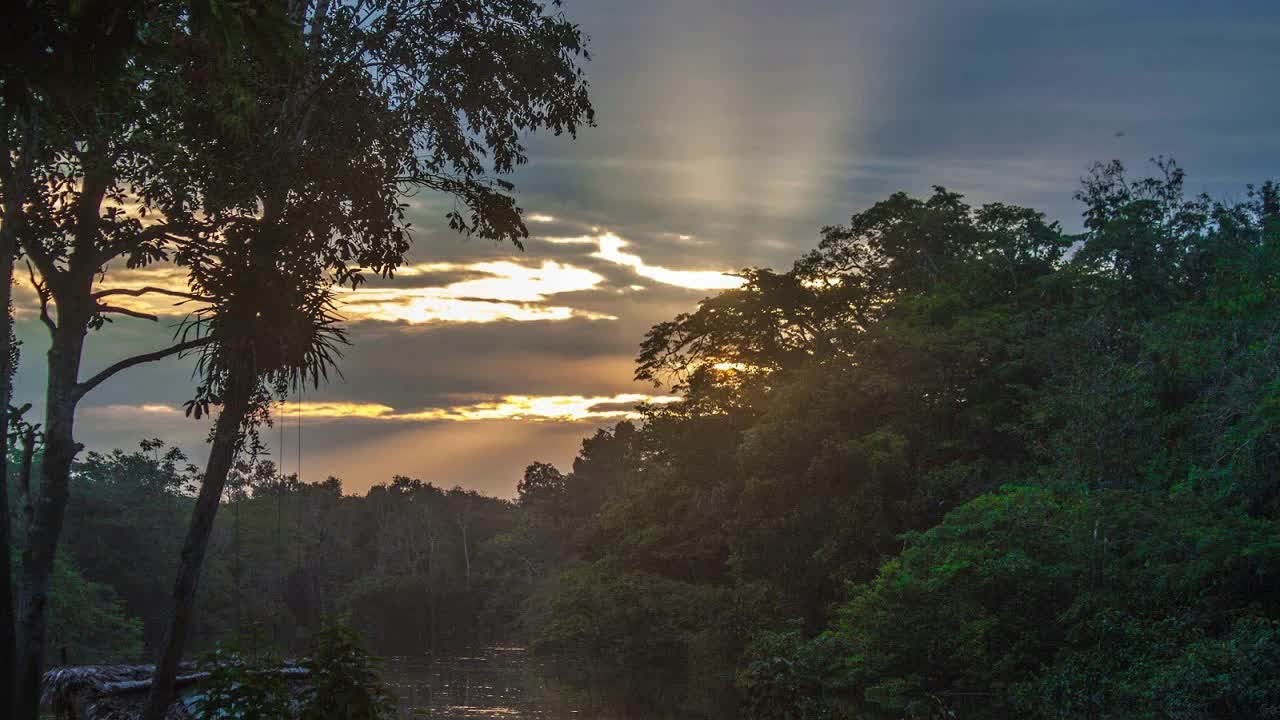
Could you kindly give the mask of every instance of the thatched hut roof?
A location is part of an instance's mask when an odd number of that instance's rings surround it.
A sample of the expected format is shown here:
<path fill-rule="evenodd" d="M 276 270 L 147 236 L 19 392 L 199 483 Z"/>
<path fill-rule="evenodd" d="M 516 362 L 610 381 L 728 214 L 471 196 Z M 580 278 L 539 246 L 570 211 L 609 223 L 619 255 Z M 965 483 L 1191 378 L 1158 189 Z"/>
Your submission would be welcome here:
<path fill-rule="evenodd" d="M 154 670 L 154 665 L 86 665 L 58 667 L 49 671 L 43 677 L 41 687 L 41 704 L 56 710 L 58 717 L 73 720 L 137 720 L 141 718 Z M 180 667 L 176 684 L 181 696 L 168 710 L 165 720 L 195 720 L 185 701 L 196 683 L 208 677 L 210 673 L 199 671 L 189 663 Z M 301 682 L 308 674 L 308 670 L 294 665 L 286 665 L 271 671 L 288 676 L 290 682 Z"/>

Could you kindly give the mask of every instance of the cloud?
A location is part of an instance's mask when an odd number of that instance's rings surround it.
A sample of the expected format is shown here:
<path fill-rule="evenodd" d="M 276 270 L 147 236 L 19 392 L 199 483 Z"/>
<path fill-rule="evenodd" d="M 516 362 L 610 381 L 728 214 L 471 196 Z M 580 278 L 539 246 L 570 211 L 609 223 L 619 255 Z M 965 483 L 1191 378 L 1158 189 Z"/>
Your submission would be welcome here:
<path fill-rule="evenodd" d="M 339 313 L 349 320 L 400 323 L 415 325 L 514 322 L 564 321 L 576 318 L 590 320 L 618 320 L 613 313 L 551 301 L 554 296 L 603 290 L 624 291 L 638 287 L 633 283 L 608 288 L 606 277 L 590 269 L 548 259 L 537 265 L 512 259 L 496 259 L 467 262 L 426 262 L 407 265 L 397 270 L 398 282 L 384 282 L 376 278 L 354 290 L 341 290 L 336 297 Z M 650 263 L 629 249 L 631 244 L 611 231 L 598 232 L 589 236 L 544 238 L 551 244 L 594 247 L 588 257 L 628 269 L 639 277 L 674 287 L 699 290 L 719 290 L 740 287 L 741 277 L 715 270 L 683 270 Z M 186 291 L 186 271 L 170 264 L 138 269 L 111 269 L 101 288 L 136 290 L 151 287 L 180 292 Z M 182 317 L 198 309 L 201 304 L 158 293 L 135 296 L 115 295 L 108 300 L 113 305 L 160 317 Z M 27 288 L 17 294 L 19 308 L 27 315 L 36 305 L 34 294 Z"/>
<path fill-rule="evenodd" d="M 658 396 L 639 393 L 621 393 L 610 396 L 554 395 L 505 395 L 498 398 L 454 405 L 406 411 L 382 403 L 339 401 L 314 401 L 286 402 L 276 407 L 274 412 L 288 422 L 296 418 L 319 420 L 363 420 L 406 423 L 423 422 L 466 422 L 504 420 L 575 422 L 632 419 L 639 417 L 636 407 L 642 403 L 664 404 L 680 400 L 674 396 Z M 138 413 L 161 415 L 182 415 L 182 410 L 161 404 L 127 405 L 118 404 L 91 408 L 93 414 L 105 416 L 132 415 Z"/>
<path fill-rule="evenodd" d="M 586 397 L 578 395 L 545 396 L 507 395 L 498 400 L 399 414 L 396 419 L 466 421 L 515 419 L 565 421 L 595 421 L 638 417 L 635 407 L 640 403 L 662 404 L 680 400 L 673 396 L 654 396 L 636 393 L 624 393 L 611 396 Z"/>
<path fill-rule="evenodd" d="M 339 310 L 348 318 L 356 320 L 395 321 L 417 324 L 437 322 L 462 322 L 483 323 L 504 320 L 516 321 L 565 320 L 576 317 L 597 320 L 614 320 L 615 316 L 566 306 L 545 304 L 549 296 L 595 289 L 604 281 L 604 277 L 589 270 L 548 260 L 535 267 L 508 261 L 479 262 L 466 264 L 430 263 L 406 267 L 402 275 L 412 276 L 435 272 L 469 271 L 473 277 L 434 287 L 364 287 L 339 295 Z"/>
<path fill-rule="evenodd" d="M 396 273 L 403 278 L 426 278 L 440 274 L 452 280 L 439 285 L 415 286 L 404 283 L 375 286 L 367 283 L 356 290 L 338 292 L 337 303 L 340 314 L 351 320 L 411 323 L 487 323 L 499 321 L 560 321 L 576 318 L 592 320 L 615 320 L 617 316 L 548 302 L 550 296 L 597 289 L 606 278 L 590 270 L 548 260 L 537 266 L 506 260 L 465 263 L 424 263 L 405 266 Z M 186 271 L 171 265 L 159 265 L 147 268 L 111 270 L 102 288 L 137 290 L 147 287 L 186 292 Z M 119 295 L 109 298 L 112 305 L 160 317 L 182 317 L 199 308 L 200 304 L 157 293 L 137 296 Z M 15 297 L 23 315 L 29 315 L 39 306 L 34 292 L 25 283 Z"/>
<path fill-rule="evenodd" d="M 145 403 L 136 405 L 124 404 L 113 404 L 87 407 L 83 410 L 88 415 L 105 419 L 128 417 L 136 417 L 140 414 L 147 416 L 158 417 L 170 416 L 177 417 L 185 415 L 183 410 L 172 406 L 159 403 Z"/>
<path fill-rule="evenodd" d="M 591 257 L 629 268 L 639 276 L 664 284 L 696 290 L 722 290 L 739 288 L 744 282 L 741 277 L 721 271 L 679 270 L 650 264 L 638 255 L 622 250 L 631 244 L 610 231 L 602 234 L 571 237 L 548 237 L 543 239 L 550 243 L 564 245 L 595 245 L 597 249 Z M 680 240 L 686 240 L 689 236 L 681 235 Z"/>

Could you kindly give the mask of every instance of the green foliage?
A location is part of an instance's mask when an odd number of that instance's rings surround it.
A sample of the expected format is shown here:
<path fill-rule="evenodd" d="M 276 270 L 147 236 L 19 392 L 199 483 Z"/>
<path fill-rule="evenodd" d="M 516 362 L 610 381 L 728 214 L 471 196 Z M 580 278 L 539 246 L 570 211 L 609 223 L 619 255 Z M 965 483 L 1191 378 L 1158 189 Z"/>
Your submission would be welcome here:
<path fill-rule="evenodd" d="M 1280 361 L 1280 243 L 1274 185 L 1232 205 L 1184 195 L 1182 171 L 1161 160 L 1154 178 L 1129 180 L 1118 163 L 1096 168 L 1078 195 L 1085 206 L 1085 234 L 1069 237 L 1033 210 L 993 204 L 974 209 L 941 187 L 925 200 L 897 194 L 823 233 L 820 245 L 786 273 L 747 269 L 743 287 L 703 301 L 696 310 L 654 327 L 641 346 L 637 375 L 683 389 L 684 401 L 649 410 L 634 455 L 617 471 L 629 484 L 606 497 L 579 541 L 579 553 L 595 560 L 590 573 L 561 576 L 551 587 L 584 598 L 640 573 L 680 585 L 646 589 L 678 596 L 698 587 L 740 604 L 724 635 L 741 652 L 739 682 L 753 717 L 1251 717 L 1275 706 L 1276 534 L 1280 511 L 1275 472 L 1280 453 L 1275 368 Z M 614 614 L 605 628 L 586 623 L 610 604 L 553 603 L 549 620 L 609 637 L 636 624 Z M 676 660 L 692 646 L 688 641 L 657 649 Z"/>
<path fill-rule="evenodd" d="M 331 623 L 325 625 L 315 637 L 307 658 L 302 664 L 310 673 L 307 687 L 302 697 L 299 720 L 376 720 L 393 717 L 395 710 L 389 691 L 379 675 L 376 661 L 367 653 L 355 632 L 347 624 Z"/>
<path fill-rule="evenodd" d="M 321 629 L 323 616 L 346 612 L 378 654 L 408 654 L 512 639 L 525 599 L 533 593 L 535 582 L 561 561 L 566 529 L 517 514 L 514 504 L 460 489 L 445 490 L 407 477 L 373 487 L 364 497 L 344 496 L 339 479 L 310 483 L 279 477 L 271 462 L 242 462 L 230 476 L 201 583 L 191 643 L 198 652 L 248 627 L 261 626 L 272 643 L 290 652 L 303 652 L 306 638 Z M 135 452 L 91 453 L 76 466 L 59 568 L 53 586 L 50 658 L 65 644 L 72 662 L 139 660 L 153 653 L 163 634 L 175 562 L 193 501 L 188 493 L 198 477 L 179 452 L 151 439 Z M 10 503 L 17 527 L 22 528 L 22 500 L 15 482 Z M 89 624 L 90 612 L 103 616 Z"/>
<path fill-rule="evenodd" d="M 267 618 L 275 637 L 290 646 L 325 613 L 343 609 L 378 652 L 404 652 L 520 635 L 544 657 L 585 659 L 596 670 L 639 677 L 664 667 L 666 685 L 737 683 L 748 716 L 773 720 L 844 718 L 1255 718 L 1280 706 L 1280 491 L 1274 476 L 1280 455 L 1280 202 L 1273 184 L 1233 205 L 1184 196 L 1181 170 L 1162 162 L 1156 178 L 1128 181 L 1118 165 L 1100 166 L 1084 183 L 1085 233 L 1070 237 L 1034 210 L 995 203 L 975 208 L 942 187 L 923 200 L 898 193 L 822 233 L 819 246 L 784 272 L 748 268 L 744 283 L 651 330 L 639 351 L 637 376 L 678 387 L 682 401 L 644 408 L 644 424 L 621 423 L 585 439 L 570 472 L 535 462 L 522 481 L 518 505 L 399 477 L 359 498 L 343 497 L 336 486 L 273 479 L 235 492 L 216 536 L 210 597 L 235 598 L 236 621 L 209 611 L 219 627 Z M 141 478 L 167 477 L 161 459 L 119 455 L 86 466 L 85 481 L 114 488 L 102 475 L 136 476 L 125 495 L 172 513 Z M 85 575 L 115 566 L 85 547 Z M 122 572 L 127 603 L 146 584 Z M 351 677 L 373 677 L 353 650 Z M 110 512 L 79 521 L 110 531 Z"/>
<path fill-rule="evenodd" d="M 830 668 L 851 650 L 841 637 L 826 635 L 809 642 L 799 628 L 782 631 L 765 630 L 757 634 L 748 649 L 748 655 L 753 658 L 739 675 L 738 682 L 743 691 L 744 710 L 749 717 L 765 720 L 824 720 L 837 716 L 837 707 L 830 695 Z"/>
<path fill-rule="evenodd" d="M 1167 717 L 1210 718 L 1230 709 L 1235 717 L 1255 715 L 1274 701 L 1280 684 L 1254 682 L 1276 668 L 1275 621 L 1265 615 L 1277 600 L 1273 578 L 1280 570 L 1276 523 L 1221 509 L 1200 499 L 1115 491 L 1063 496 L 1041 488 L 1016 486 L 957 507 L 938 527 L 909 537 L 907 550 L 884 566 L 874 582 L 857 587 L 823 642 L 846 642 L 849 652 L 831 664 L 828 687 L 845 691 L 847 702 L 866 710 L 879 707 L 886 717 L 914 704 L 939 705 L 967 717 L 1003 717 L 1015 710 L 1025 717 Z M 1229 649 L 1250 642 L 1251 663 L 1236 662 Z"/>
<path fill-rule="evenodd" d="M 589 659 L 620 668 L 669 666 L 674 659 L 680 668 L 688 663 L 686 648 L 690 637 L 706 627 L 720 605 L 713 591 L 644 573 L 624 572 L 602 565 L 585 563 L 569 566 L 548 586 L 547 597 L 538 599 L 544 604 L 543 612 L 534 615 L 537 625 L 532 647 L 538 653 Z"/>
<path fill-rule="evenodd" d="M 395 709 L 387 687 L 379 675 L 377 662 L 364 648 L 355 631 L 343 622 L 329 622 L 312 637 L 307 656 L 299 666 L 286 666 L 275 652 L 251 653 L 244 650 L 244 644 L 256 647 L 264 643 L 260 630 L 253 630 L 238 643 L 217 646 L 202 660 L 201 667 L 210 676 L 200 682 L 195 693 L 184 701 L 200 720 L 288 720 L 378 720 L 394 717 Z"/>
<path fill-rule="evenodd" d="M 51 584 L 51 600 L 47 611 L 50 631 L 46 641 L 50 658 L 60 658 L 64 649 L 69 662 L 77 664 L 134 661 L 142 656 L 142 622 L 128 614 L 119 596 L 110 585 L 87 580 L 65 554 L 60 554 L 55 563 Z"/>
<path fill-rule="evenodd" d="M 188 494 L 198 481 L 198 473 L 178 448 L 167 448 L 158 440 L 144 440 L 136 451 L 126 453 L 118 450 L 108 454 L 92 452 L 74 466 L 69 514 L 70 518 L 63 539 L 63 551 L 71 554 L 88 580 L 109 584 L 121 599 L 128 614 L 144 620 L 144 640 L 151 645 L 158 644 L 162 630 L 160 624 L 169 607 L 169 594 L 160 589 L 160 582 L 171 582 L 173 567 L 179 550 L 191 504 Z"/>
<path fill-rule="evenodd" d="M 517 486 L 518 502 L 524 506 L 539 506 L 554 510 L 554 506 L 562 504 L 565 491 L 565 480 L 563 474 L 551 464 L 536 462 L 529 465 Z"/>
<path fill-rule="evenodd" d="M 211 675 L 200 683 L 196 693 L 186 702 L 199 720 L 221 720 L 228 717 L 237 720 L 276 720 L 295 717 L 294 705 L 286 678 L 276 671 L 281 664 L 273 654 L 250 659 L 235 646 L 218 645 L 203 660 L 201 667 Z"/>

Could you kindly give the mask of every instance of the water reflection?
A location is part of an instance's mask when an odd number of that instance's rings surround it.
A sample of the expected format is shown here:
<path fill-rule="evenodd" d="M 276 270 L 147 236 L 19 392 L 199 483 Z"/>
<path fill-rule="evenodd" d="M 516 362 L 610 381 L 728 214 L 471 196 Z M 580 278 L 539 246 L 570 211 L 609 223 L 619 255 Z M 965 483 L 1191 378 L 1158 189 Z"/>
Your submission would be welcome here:
<path fill-rule="evenodd" d="M 550 668 L 532 659 L 520 648 L 489 648 L 463 655 L 424 657 L 393 657 L 384 659 L 384 675 L 397 696 L 400 716 L 407 719 L 458 720 L 533 718 L 544 720 L 685 720 L 728 717 L 719 711 L 709 711 L 706 701 L 690 705 L 686 687 L 654 678 L 640 680 L 634 677 L 606 679 L 586 669 Z"/>

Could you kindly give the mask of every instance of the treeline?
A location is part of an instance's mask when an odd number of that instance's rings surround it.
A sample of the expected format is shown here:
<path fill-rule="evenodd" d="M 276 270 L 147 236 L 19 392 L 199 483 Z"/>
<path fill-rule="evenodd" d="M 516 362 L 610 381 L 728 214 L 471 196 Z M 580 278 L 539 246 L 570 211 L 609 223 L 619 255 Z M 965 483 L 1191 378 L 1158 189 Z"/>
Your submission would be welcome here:
<path fill-rule="evenodd" d="M 506 568 L 507 559 L 488 550 L 496 536 L 514 527 L 516 510 L 511 503 L 458 488 L 446 489 L 403 476 L 373 487 L 363 496 L 343 495 L 340 480 L 306 483 L 277 474 L 271 461 L 238 464 L 215 526 L 208 564 L 201 581 L 193 640 L 195 654 L 242 635 L 282 652 L 300 652 L 329 619 L 345 616 L 379 654 L 415 654 L 510 640 L 519 602 L 498 589 L 514 571 L 524 577 L 525 567 Z M 55 576 L 51 614 L 50 658 L 65 655 L 73 663 L 143 660 L 153 655 L 163 636 L 173 575 L 199 476 L 180 450 L 149 439 L 133 452 L 90 453 L 75 468 L 64 543 Z"/>
<path fill-rule="evenodd" d="M 1034 210 L 995 203 L 975 208 L 941 187 L 923 200 L 898 193 L 822 233 L 818 246 L 787 271 L 747 270 L 746 283 L 652 329 L 641 348 L 637 376 L 674 385 L 685 400 L 649 409 L 641 430 L 624 425 L 591 439 L 568 477 L 536 465 L 522 489 L 529 548 L 569 542 L 566 565 L 539 585 L 525 618 L 534 649 L 624 668 L 682 667 L 690 679 L 735 677 L 748 713 L 755 718 L 1225 718 L 1260 717 L 1280 706 L 1280 190 L 1269 182 L 1233 203 L 1184 195 L 1182 171 L 1163 161 L 1155 178 L 1130 180 L 1118 163 L 1099 167 L 1083 182 L 1084 233 L 1072 236 Z"/>

